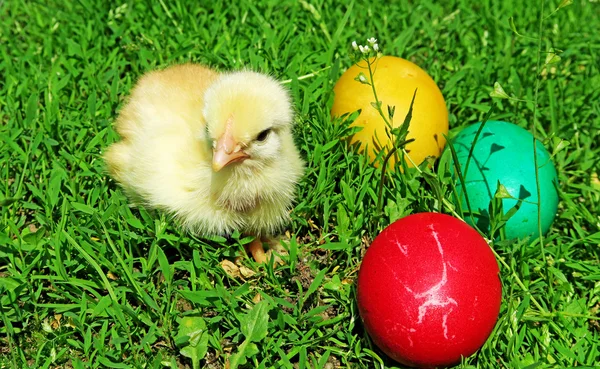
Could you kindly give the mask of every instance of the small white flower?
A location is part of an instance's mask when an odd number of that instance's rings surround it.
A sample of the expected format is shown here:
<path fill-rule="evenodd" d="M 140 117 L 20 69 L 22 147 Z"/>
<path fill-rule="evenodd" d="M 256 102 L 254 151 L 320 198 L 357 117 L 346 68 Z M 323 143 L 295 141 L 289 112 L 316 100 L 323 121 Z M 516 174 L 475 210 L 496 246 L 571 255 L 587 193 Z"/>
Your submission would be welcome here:
<path fill-rule="evenodd" d="M 364 83 L 365 81 L 366 83 L 366 78 L 365 76 L 361 74 L 360 76 L 359 74 L 359 80 Z"/>
<path fill-rule="evenodd" d="M 374 44 L 373 45 L 373 50 L 377 52 L 379 49 L 379 47 L 377 43 L 376 43 Z"/>
<path fill-rule="evenodd" d="M 378 40 L 373 37 L 372 37 L 368 39 L 367 42 L 372 45 L 376 44 L 377 41 Z"/>
<path fill-rule="evenodd" d="M 356 41 L 353 41 L 352 43 L 352 47 L 354 50 L 358 50 L 358 46 Z"/>
<path fill-rule="evenodd" d="M 369 46 L 367 46 L 359 45 L 360 52 L 363 54 L 368 54 L 370 49 L 369 50 Z"/>

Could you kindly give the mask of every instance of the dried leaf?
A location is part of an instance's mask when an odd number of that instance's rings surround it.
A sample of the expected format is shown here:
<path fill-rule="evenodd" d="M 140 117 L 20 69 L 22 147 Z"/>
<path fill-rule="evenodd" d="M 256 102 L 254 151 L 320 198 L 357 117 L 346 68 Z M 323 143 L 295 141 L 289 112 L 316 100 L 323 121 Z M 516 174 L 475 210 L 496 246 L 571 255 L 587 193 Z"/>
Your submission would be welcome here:
<path fill-rule="evenodd" d="M 229 260 L 225 259 L 223 260 L 222 260 L 220 264 L 223 269 L 229 277 L 234 278 L 239 278 L 241 277 L 239 267 Z"/>
<path fill-rule="evenodd" d="M 242 264 L 239 268 L 239 273 L 245 278 L 249 278 L 255 275 L 256 273 L 256 272 L 249 268 L 243 265 Z"/>

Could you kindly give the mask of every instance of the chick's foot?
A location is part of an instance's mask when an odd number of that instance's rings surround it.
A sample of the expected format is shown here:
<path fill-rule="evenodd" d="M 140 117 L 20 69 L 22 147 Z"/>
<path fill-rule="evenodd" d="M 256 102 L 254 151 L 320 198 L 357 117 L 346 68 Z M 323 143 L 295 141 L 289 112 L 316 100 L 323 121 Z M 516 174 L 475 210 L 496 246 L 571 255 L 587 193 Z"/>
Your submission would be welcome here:
<path fill-rule="evenodd" d="M 256 262 L 261 264 L 266 262 L 267 259 L 261 238 L 257 238 L 245 246 L 247 251 L 251 254 Z"/>

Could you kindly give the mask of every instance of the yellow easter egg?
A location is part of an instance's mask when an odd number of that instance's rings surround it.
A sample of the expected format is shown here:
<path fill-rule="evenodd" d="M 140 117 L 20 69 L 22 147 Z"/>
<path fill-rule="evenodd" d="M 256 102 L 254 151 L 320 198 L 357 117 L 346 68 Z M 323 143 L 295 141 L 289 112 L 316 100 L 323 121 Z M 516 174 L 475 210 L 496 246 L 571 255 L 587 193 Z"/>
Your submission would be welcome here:
<path fill-rule="evenodd" d="M 405 147 L 411 160 L 406 160 L 411 167 L 411 161 L 418 165 L 428 157 L 440 157 L 446 142 L 445 136 L 448 132 L 448 113 L 442 93 L 431 77 L 422 69 L 415 64 L 402 58 L 391 56 L 383 56 L 372 62 L 374 84 L 384 115 L 388 113 L 387 105 L 396 107 L 392 126 L 397 127 L 401 126 L 408 112 L 415 89 L 417 90 L 407 139 L 415 139 Z M 351 139 L 351 143 L 360 142 L 362 148 L 367 150 L 372 161 L 378 154 L 376 136 L 386 152 L 393 144 L 386 134 L 386 123 L 371 103 L 375 101 L 372 86 L 358 82 L 356 78 L 362 71 L 368 82 L 369 74 L 366 61 L 363 61 L 345 71 L 334 87 L 334 101 L 331 114 L 336 117 L 362 109 L 362 111 L 352 125 L 362 127 L 361 131 L 355 134 Z"/>

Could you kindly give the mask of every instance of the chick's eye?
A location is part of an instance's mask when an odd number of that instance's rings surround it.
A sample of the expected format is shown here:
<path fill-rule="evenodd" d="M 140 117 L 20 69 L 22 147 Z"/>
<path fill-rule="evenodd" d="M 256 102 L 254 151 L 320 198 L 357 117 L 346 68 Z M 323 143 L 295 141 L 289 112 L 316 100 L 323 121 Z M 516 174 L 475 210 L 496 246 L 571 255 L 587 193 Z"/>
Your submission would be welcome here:
<path fill-rule="evenodd" d="M 256 141 L 262 142 L 265 141 L 271 132 L 272 131 L 269 127 L 269 129 L 266 129 L 259 133 L 257 137 L 256 136 Z"/>

